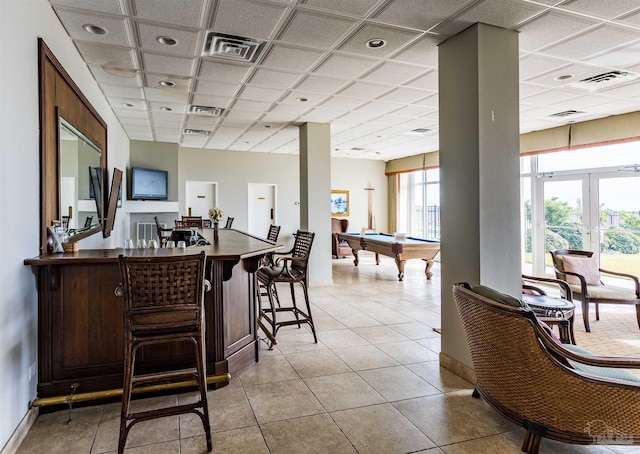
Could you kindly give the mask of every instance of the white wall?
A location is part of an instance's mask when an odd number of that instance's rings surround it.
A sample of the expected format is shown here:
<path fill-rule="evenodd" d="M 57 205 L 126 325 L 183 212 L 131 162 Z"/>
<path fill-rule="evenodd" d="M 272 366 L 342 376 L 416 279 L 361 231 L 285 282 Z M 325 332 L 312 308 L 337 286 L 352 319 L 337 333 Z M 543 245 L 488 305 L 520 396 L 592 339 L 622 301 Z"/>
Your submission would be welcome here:
<path fill-rule="evenodd" d="M 86 66 L 46 0 L 1 0 L 0 6 L 0 100 L 0 255 L 0 357 L 0 401 L 3 407 L 0 419 L 0 448 L 5 445 L 28 410 L 29 402 L 36 397 L 36 376 L 29 380 L 28 368 L 37 361 L 37 302 L 36 283 L 33 271 L 23 264 L 23 259 L 36 256 L 39 251 L 39 114 L 38 87 L 38 37 L 42 37 L 59 60 L 108 125 L 108 163 L 110 176 L 114 165 L 124 170 L 128 161 L 129 141 Z M 81 247 L 111 247 L 122 242 L 124 216 L 119 212 L 111 238 L 105 240 L 99 233 L 81 242 Z"/>
<path fill-rule="evenodd" d="M 182 146 L 179 150 L 179 196 L 181 213 L 185 213 L 184 201 L 186 180 L 218 182 L 218 204 L 224 211 L 226 215 L 235 217 L 233 228 L 246 231 L 248 227 L 247 205 L 248 201 L 247 183 L 277 184 L 277 223 L 282 226 L 279 240 L 288 247 L 293 244 L 293 234 L 300 226 L 299 193 L 299 174 L 298 155 L 272 154 L 187 148 Z M 346 159 L 333 158 L 331 162 L 331 188 L 336 189 L 348 189 L 350 194 L 350 230 L 359 232 L 367 223 L 367 195 L 364 187 L 374 187 L 374 212 L 379 229 L 385 230 L 387 223 L 387 179 L 384 174 L 385 163 L 381 161 Z M 328 223 L 331 216 L 327 213 Z M 330 207 L 328 203 L 323 209 Z"/>

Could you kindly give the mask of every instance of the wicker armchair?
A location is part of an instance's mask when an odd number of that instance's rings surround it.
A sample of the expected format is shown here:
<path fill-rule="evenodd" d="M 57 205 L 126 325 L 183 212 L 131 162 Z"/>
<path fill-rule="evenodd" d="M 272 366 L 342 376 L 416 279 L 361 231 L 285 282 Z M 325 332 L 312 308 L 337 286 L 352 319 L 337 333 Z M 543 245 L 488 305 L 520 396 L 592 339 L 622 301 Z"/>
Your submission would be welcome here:
<path fill-rule="evenodd" d="M 500 298 L 487 298 L 473 291 L 468 284 L 463 283 L 453 286 L 453 295 L 469 346 L 477 379 L 474 397 L 482 396 L 499 414 L 526 429 L 522 451 L 534 454 L 538 453 L 541 437 L 573 444 L 640 444 L 640 419 L 637 414 L 640 407 L 640 378 L 621 368 L 640 368 L 640 358 L 606 358 L 576 352 L 581 350 L 576 346 L 560 344 L 550 336 L 529 308 L 512 306 L 499 302 Z"/>

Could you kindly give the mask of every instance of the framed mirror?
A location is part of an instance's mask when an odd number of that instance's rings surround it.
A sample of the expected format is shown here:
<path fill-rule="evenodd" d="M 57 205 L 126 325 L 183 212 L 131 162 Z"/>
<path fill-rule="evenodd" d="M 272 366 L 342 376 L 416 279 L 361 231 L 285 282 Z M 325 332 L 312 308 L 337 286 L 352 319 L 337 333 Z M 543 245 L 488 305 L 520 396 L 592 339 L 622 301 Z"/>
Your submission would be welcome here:
<path fill-rule="evenodd" d="M 86 137 L 61 116 L 59 116 L 59 140 L 58 145 L 60 218 L 62 226 L 66 229 L 70 243 L 75 241 L 78 236 L 94 229 L 100 228 L 103 217 L 103 197 L 102 185 L 104 172 L 101 165 L 101 149 L 94 143 Z"/>
<path fill-rule="evenodd" d="M 39 52 L 40 146 L 41 163 L 40 168 L 41 191 L 40 196 L 40 255 L 51 253 L 48 235 L 50 225 L 60 225 L 69 233 L 68 242 L 76 242 L 85 237 L 101 232 L 106 236 L 103 227 L 105 217 L 104 208 L 106 204 L 107 134 L 106 124 L 61 64 L 41 38 L 38 40 Z"/>

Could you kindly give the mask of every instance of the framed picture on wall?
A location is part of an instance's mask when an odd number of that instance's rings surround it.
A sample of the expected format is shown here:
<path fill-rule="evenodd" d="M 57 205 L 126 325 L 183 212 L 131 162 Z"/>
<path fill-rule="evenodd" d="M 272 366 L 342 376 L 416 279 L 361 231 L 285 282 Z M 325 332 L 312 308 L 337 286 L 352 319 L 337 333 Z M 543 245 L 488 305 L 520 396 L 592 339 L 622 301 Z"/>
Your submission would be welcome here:
<path fill-rule="evenodd" d="M 331 212 L 332 216 L 349 216 L 349 190 L 331 190 Z"/>

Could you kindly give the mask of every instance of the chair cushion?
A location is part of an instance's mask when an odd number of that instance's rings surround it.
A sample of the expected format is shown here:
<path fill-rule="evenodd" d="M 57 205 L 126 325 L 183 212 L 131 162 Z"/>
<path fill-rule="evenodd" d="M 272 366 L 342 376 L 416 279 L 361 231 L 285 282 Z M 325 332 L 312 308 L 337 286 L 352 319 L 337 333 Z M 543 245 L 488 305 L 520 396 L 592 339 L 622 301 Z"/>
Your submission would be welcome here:
<path fill-rule="evenodd" d="M 565 271 L 572 272 L 582 275 L 585 278 L 587 285 L 601 286 L 599 266 L 595 257 L 568 256 L 568 255 L 563 257 L 563 266 Z M 581 285 L 578 276 L 566 275 L 566 281 L 570 284 Z"/>
<path fill-rule="evenodd" d="M 632 290 L 624 288 L 606 285 L 590 286 L 588 284 L 587 289 L 590 298 L 607 299 L 632 300 L 637 299 L 636 293 Z M 581 294 L 581 285 L 570 285 L 573 292 L 577 294 Z"/>
<path fill-rule="evenodd" d="M 640 376 L 636 375 L 625 369 L 594 366 L 583 364 L 572 360 L 568 360 L 571 366 L 577 370 L 601 378 L 623 380 L 633 382 L 640 383 Z M 571 352 L 585 356 L 594 356 L 594 354 L 576 345 L 570 344 L 563 344 L 563 347 Z"/>
<path fill-rule="evenodd" d="M 516 298 L 506 294 L 502 293 L 491 288 L 486 286 L 481 285 L 477 285 L 472 287 L 472 291 L 484 297 L 503 304 L 514 307 L 521 307 L 526 308 L 529 306 L 522 301 Z"/>

